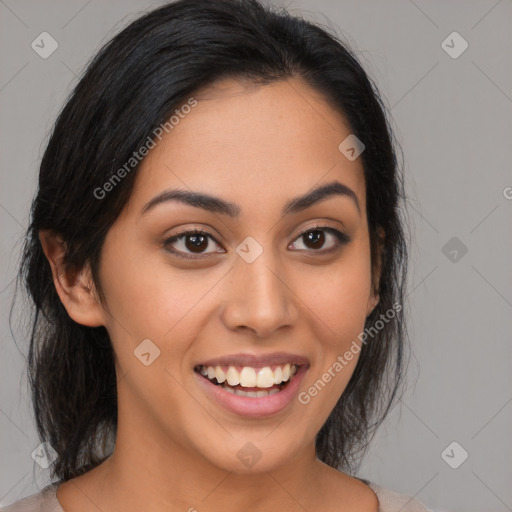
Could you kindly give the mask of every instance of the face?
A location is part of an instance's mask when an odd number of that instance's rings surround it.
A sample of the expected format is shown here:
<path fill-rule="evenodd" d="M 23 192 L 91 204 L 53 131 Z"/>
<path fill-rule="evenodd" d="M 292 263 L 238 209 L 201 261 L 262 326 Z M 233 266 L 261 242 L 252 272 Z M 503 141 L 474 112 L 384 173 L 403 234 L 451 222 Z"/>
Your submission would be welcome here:
<path fill-rule="evenodd" d="M 314 439 L 348 383 L 358 359 L 359 334 L 377 299 L 372 295 L 370 249 L 366 214 L 365 185 L 361 159 L 348 160 L 337 147 L 352 131 L 342 116 L 298 78 L 270 85 L 252 86 L 228 79 L 193 96 L 198 102 L 142 161 L 130 201 L 108 233 L 102 251 L 99 277 L 107 303 L 102 315 L 114 347 L 118 374 L 119 432 L 151 439 L 160 450 L 171 449 L 232 472 L 268 471 L 314 453 Z M 204 196 L 177 197 L 173 191 Z M 353 358 L 342 357 L 349 350 Z"/>

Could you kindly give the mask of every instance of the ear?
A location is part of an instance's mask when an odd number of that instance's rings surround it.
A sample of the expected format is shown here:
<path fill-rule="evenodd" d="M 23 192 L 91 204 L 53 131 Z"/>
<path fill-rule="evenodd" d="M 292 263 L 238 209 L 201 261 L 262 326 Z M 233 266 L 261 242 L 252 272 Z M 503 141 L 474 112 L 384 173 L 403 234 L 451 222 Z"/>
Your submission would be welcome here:
<path fill-rule="evenodd" d="M 80 270 L 67 268 L 63 263 L 64 256 L 66 252 L 66 245 L 61 236 L 48 230 L 40 230 L 39 237 L 43 251 L 50 264 L 57 293 L 63 305 L 71 318 L 76 322 L 83 325 L 93 327 L 105 325 L 104 312 L 98 297 L 93 281 L 89 265 Z"/>
<path fill-rule="evenodd" d="M 380 279 L 381 277 L 383 253 L 385 244 L 385 233 L 382 227 L 378 227 L 378 233 L 377 246 L 375 250 L 375 254 L 372 254 L 372 284 L 370 292 L 370 296 L 368 301 L 367 316 L 371 314 L 379 302 L 380 301 L 379 290 Z"/>

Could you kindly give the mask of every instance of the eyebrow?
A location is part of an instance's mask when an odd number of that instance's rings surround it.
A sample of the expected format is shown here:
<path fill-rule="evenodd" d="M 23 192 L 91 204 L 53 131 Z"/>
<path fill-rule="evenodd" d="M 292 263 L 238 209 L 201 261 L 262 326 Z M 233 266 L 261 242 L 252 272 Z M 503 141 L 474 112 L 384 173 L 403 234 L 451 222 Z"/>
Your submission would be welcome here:
<path fill-rule="evenodd" d="M 208 194 L 177 189 L 170 189 L 164 191 L 153 198 L 144 206 L 138 216 L 141 216 L 145 214 L 158 205 L 172 201 L 178 201 L 188 205 L 206 210 L 211 212 L 223 214 L 231 217 L 235 217 L 239 216 L 241 209 L 239 205 Z M 302 195 L 287 202 L 282 211 L 283 215 L 300 212 L 322 201 L 334 196 L 343 196 L 351 198 L 355 204 L 359 214 L 361 214 L 359 202 L 357 196 L 353 190 L 347 186 L 337 181 L 334 181 L 329 183 L 322 185 Z"/>

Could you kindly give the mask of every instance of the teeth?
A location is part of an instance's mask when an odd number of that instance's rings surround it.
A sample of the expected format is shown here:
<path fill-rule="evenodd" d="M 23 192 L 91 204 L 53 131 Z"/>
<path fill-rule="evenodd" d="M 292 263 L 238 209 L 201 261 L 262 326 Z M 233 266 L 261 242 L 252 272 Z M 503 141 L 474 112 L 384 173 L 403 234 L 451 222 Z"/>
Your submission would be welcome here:
<path fill-rule="evenodd" d="M 278 366 L 273 370 L 268 366 L 262 368 L 244 367 L 239 372 L 235 366 L 228 366 L 226 373 L 221 366 L 216 366 L 200 367 L 200 373 L 211 380 L 216 379 L 219 384 L 226 382 L 229 386 L 256 387 L 264 389 L 289 381 L 297 372 L 297 365 L 288 363 L 282 366 Z M 258 391 L 254 393 L 259 393 L 263 391 Z"/>
<path fill-rule="evenodd" d="M 250 367 L 244 367 L 240 373 L 240 378 L 239 378 L 241 386 L 246 387 L 256 387 L 257 378 L 255 369 Z M 258 378 L 258 387 L 264 387 L 259 385 L 259 375 Z"/>
<path fill-rule="evenodd" d="M 215 367 L 215 376 L 217 380 L 219 383 L 223 383 L 226 379 L 226 376 L 224 372 L 220 366 L 216 366 L 218 367 Z"/>
<path fill-rule="evenodd" d="M 260 397 L 269 396 L 278 393 L 280 389 L 273 389 L 269 391 L 264 390 L 256 391 L 245 391 L 238 389 L 233 389 L 228 387 L 224 387 L 225 390 L 231 393 L 239 396 L 257 398 L 255 397 Z"/>
<path fill-rule="evenodd" d="M 230 386 L 235 386 L 239 384 L 240 382 L 240 376 L 238 372 L 234 367 L 230 366 L 228 369 L 226 376 L 227 381 Z"/>
<path fill-rule="evenodd" d="M 286 364 L 283 370 L 283 381 L 287 381 L 290 378 L 291 374 L 290 364 Z"/>
<path fill-rule="evenodd" d="M 274 386 L 274 374 L 269 366 L 264 368 L 260 369 L 257 376 L 257 387 L 262 388 L 268 388 Z"/>

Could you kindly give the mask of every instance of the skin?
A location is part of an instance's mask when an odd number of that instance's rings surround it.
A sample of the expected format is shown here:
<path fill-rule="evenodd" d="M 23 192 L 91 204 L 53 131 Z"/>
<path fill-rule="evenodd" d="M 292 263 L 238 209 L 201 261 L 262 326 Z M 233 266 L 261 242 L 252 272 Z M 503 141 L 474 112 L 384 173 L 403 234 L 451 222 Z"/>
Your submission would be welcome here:
<path fill-rule="evenodd" d="M 107 302 L 100 303 L 88 266 L 79 273 L 66 272 L 60 265 L 64 248 L 59 238 L 42 231 L 40 239 L 54 274 L 57 292 L 72 319 L 87 326 L 105 326 L 115 347 L 118 390 L 118 430 L 114 454 L 95 469 L 58 487 L 57 497 L 65 511 L 84 512 L 102 510 L 231 512 L 243 510 L 378 511 L 378 498 L 367 485 L 322 463 L 315 456 L 314 439 L 352 376 L 358 354 L 306 406 L 295 400 L 281 413 L 262 419 L 250 419 L 235 415 L 208 398 L 197 382 L 193 367 L 201 361 L 236 353 L 265 354 L 283 351 L 303 355 L 311 362 L 299 391 L 308 390 L 363 331 L 365 319 L 379 300 L 373 290 L 362 159 L 349 161 L 337 147 L 352 131 L 343 116 L 298 77 L 261 87 L 227 79 L 194 95 L 199 104 L 149 153 L 140 167 L 130 201 L 107 235 L 101 255 L 100 280 Z M 169 187 L 204 192 L 240 205 L 240 217 L 232 218 L 175 201 L 161 204 L 140 217 L 139 213 L 150 199 Z M 359 200 L 360 212 L 350 197 L 334 195 L 299 213 L 282 216 L 281 210 L 286 202 L 334 179 L 351 188 Z M 164 241 L 185 228 L 206 230 L 215 238 L 203 246 L 203 258 L 190 260 L 171 255 Z M 336 249 L 336 238 L 325 232 L 325 245 L 315 250 L 301 234 L 318 224 L 345 232 L 352 240 Z M 143 339 L 150 339 L 162 351 L 150 366 L 144 366 L 133 352 Z M 247 263 L 234 250 L 249 235 L 264 249 L 255 262 Z M 245 467 L 236 453 L 250 441 L 263 455 L 252 467 Z M 170 246 L 186 252 L 184 241 Z"/>

